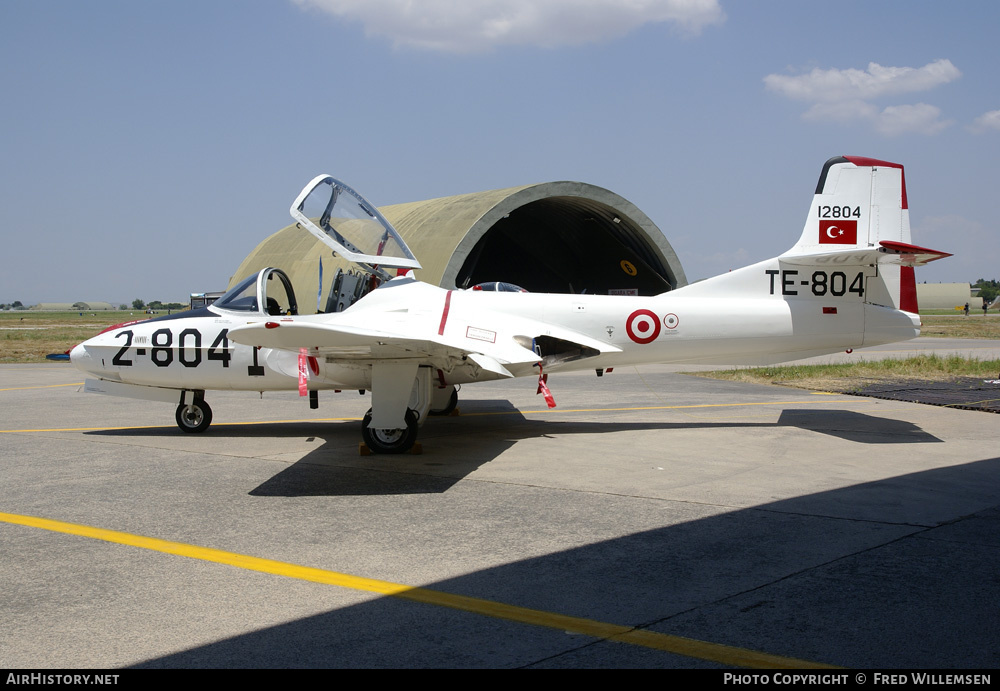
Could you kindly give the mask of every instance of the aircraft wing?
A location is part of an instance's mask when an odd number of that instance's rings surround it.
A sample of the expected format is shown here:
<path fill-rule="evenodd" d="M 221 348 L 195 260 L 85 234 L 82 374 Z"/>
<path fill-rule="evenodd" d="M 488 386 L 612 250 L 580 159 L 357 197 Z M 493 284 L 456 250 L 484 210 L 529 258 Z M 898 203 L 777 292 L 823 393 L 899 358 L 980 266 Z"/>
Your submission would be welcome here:
<path fill-rule="evenodd" d="M 548 333 L 540 343 L 542 356 L 533 351 L 533 340 L 524 338 L 494 338 L 489 343 L 466 337 L 467 329 L 458 329 L 459 336 L 442 336 L 433 328 L 429 329 L 425 317 L 399 313 L 379 313 L 379 327 L 370 326 L 358 319 L 329 321 L 330 315 L 280 317 L 273 321 L 253 323 L 229 329 L 228 338 L 239 344 L 296 352 L 306 347 L 311 355 L 324 356 L 329 361 L 368 363 L 390 360 L 418 360 L 422 363 L 444 368 L 449 361 L 471 361 L 483 369 L 507 377 L 523 374 L 525 369 L 542 360 L 547 371 L 556 371 L 566 363 L 604 353 L 621 352 L 618 348 L 575 331 L 525 320 L 520 324 L 525 333 Z M 513 375 L 507 368 L 512 366 L 516 369 Z"/>
<path fill-rule="evenodd" d="M 250 324 L 229 330 L 229 338 L 237 343 L 275 349 L 297 351 L 302 347 L 307 347 L 313 353 L 349 359 L 361 359 L 393 357 L 406 357 L 447 356 L 453 354 L 447 346 L 427 340 L 405 337 L 391 331 L 347 325 L 336 325 L 298 322 L 293 319 L 271 322 Z"/>
<path fill-rule="evenodd" d="M 489 354 L 449 343 L 445 339 L 434 336 L 423 338 L 402 335 L 399 331 L 344 324 L 330 324 L 284 319 L 280 321 L 257 323 L 231 329 L 228 336 L 232 341 L 246 345 L 298 352 L 300 348 L 308 348 L 311 355 L 320 355 L 336 361 L 371 362 L 385 360 L 413 359 L 440 366 L 449 360 L 471 360 L 482 368 L 506 377 L 513 376 L 503 365 L 515 363 L 534 363 L 539 357 L 531 351 L 513 343 L 505 348 L 494 348 Z"/>

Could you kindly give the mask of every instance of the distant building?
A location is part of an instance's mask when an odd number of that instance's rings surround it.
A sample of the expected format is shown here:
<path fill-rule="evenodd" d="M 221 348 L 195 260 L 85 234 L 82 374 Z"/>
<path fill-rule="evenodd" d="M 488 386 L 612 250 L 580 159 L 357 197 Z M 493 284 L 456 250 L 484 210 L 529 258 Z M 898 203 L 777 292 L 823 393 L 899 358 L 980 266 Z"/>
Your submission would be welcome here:
<path fill-rule="evenodd" d="M 190 294 L 190 309 L 198 309 L 212 304 L 226 293 L 222 291 L 218 292 L 194 293 Z"/>
<path fill-rule="evenodd" d="M 31 307 L 30 310 L 45 311 L 112 311 L 118 308 L 106 302 L 94 301 L 87 302 L 79 301 L 74 303 L 40 303 Z"/>
<path fill-rule="evenodd" d="M 970 283 L 917 283 L 917 301 L 920 309 L 947 309 L 964 308 L 965 303 L 969 304 L 970 309 L 982 309 L 982 297 L 973 297 Z"/>

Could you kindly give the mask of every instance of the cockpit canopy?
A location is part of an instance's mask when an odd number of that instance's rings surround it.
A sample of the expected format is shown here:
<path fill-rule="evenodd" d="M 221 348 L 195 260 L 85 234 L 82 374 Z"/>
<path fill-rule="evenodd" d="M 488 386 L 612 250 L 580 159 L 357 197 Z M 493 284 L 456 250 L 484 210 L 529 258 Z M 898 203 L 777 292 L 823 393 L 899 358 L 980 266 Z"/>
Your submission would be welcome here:
<path fill-rule="evenodd" d="M 313 179 L 302 191 L 292 204 L 290 212 L 295 221 L 347 260 L 360 264 L 366 271 L 377 273 L 374 267 L 387 268 L 422 268 L 394 227 L 373 205 L 346 184 L 328 175 L 320 175 Z"/>
<path fill-rule="evenodd" d="M 215 302 L 209 309 L 274 316 L 281 315 L 294 315 L 299 312 L 291 282 L 285 272 L 279 269 L 269 267 L 243 280 Z"/>
<path fill-rule="evenodd" d="M 500 292 L 506 292 L 527 293 L 528 291 L 522 287 L 512 283 L 498 281 L 496 282 L 486 282 L 477 284 L 471 287 L 471 291 Z"/>

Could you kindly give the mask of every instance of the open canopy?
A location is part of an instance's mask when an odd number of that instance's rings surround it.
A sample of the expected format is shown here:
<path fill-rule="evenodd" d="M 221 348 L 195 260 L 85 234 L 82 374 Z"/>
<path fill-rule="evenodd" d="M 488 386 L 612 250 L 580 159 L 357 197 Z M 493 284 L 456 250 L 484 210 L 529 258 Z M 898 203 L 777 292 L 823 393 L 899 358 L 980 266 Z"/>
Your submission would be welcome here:
<path fill-rule="evenodd" d="M 367 271 L 378 271 L 374 267 L 419 269 L 421 266 L 396 230 L 372 204 L 350 187 L 329 175 L 320 175 L 313 179 L 296 198 L 290 210 L 293 219 L 344 258 L 359 264 Z"/>

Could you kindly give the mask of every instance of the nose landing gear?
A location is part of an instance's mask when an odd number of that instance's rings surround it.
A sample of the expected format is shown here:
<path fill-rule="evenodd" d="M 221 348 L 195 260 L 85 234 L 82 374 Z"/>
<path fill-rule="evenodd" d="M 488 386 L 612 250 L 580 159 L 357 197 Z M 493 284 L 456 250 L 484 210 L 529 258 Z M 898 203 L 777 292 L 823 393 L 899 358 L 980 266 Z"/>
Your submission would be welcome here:
<path fill-rule="evenodd" d="M 212 419 L 212 411 L 209 405 L 202 399 L 197 399 L 188 404 L 182 403 L 177 407 L 175 417 L 177 424 L 181 430 L 187 433 L 199 433 L 204 431 L 210 426 Z"/>

